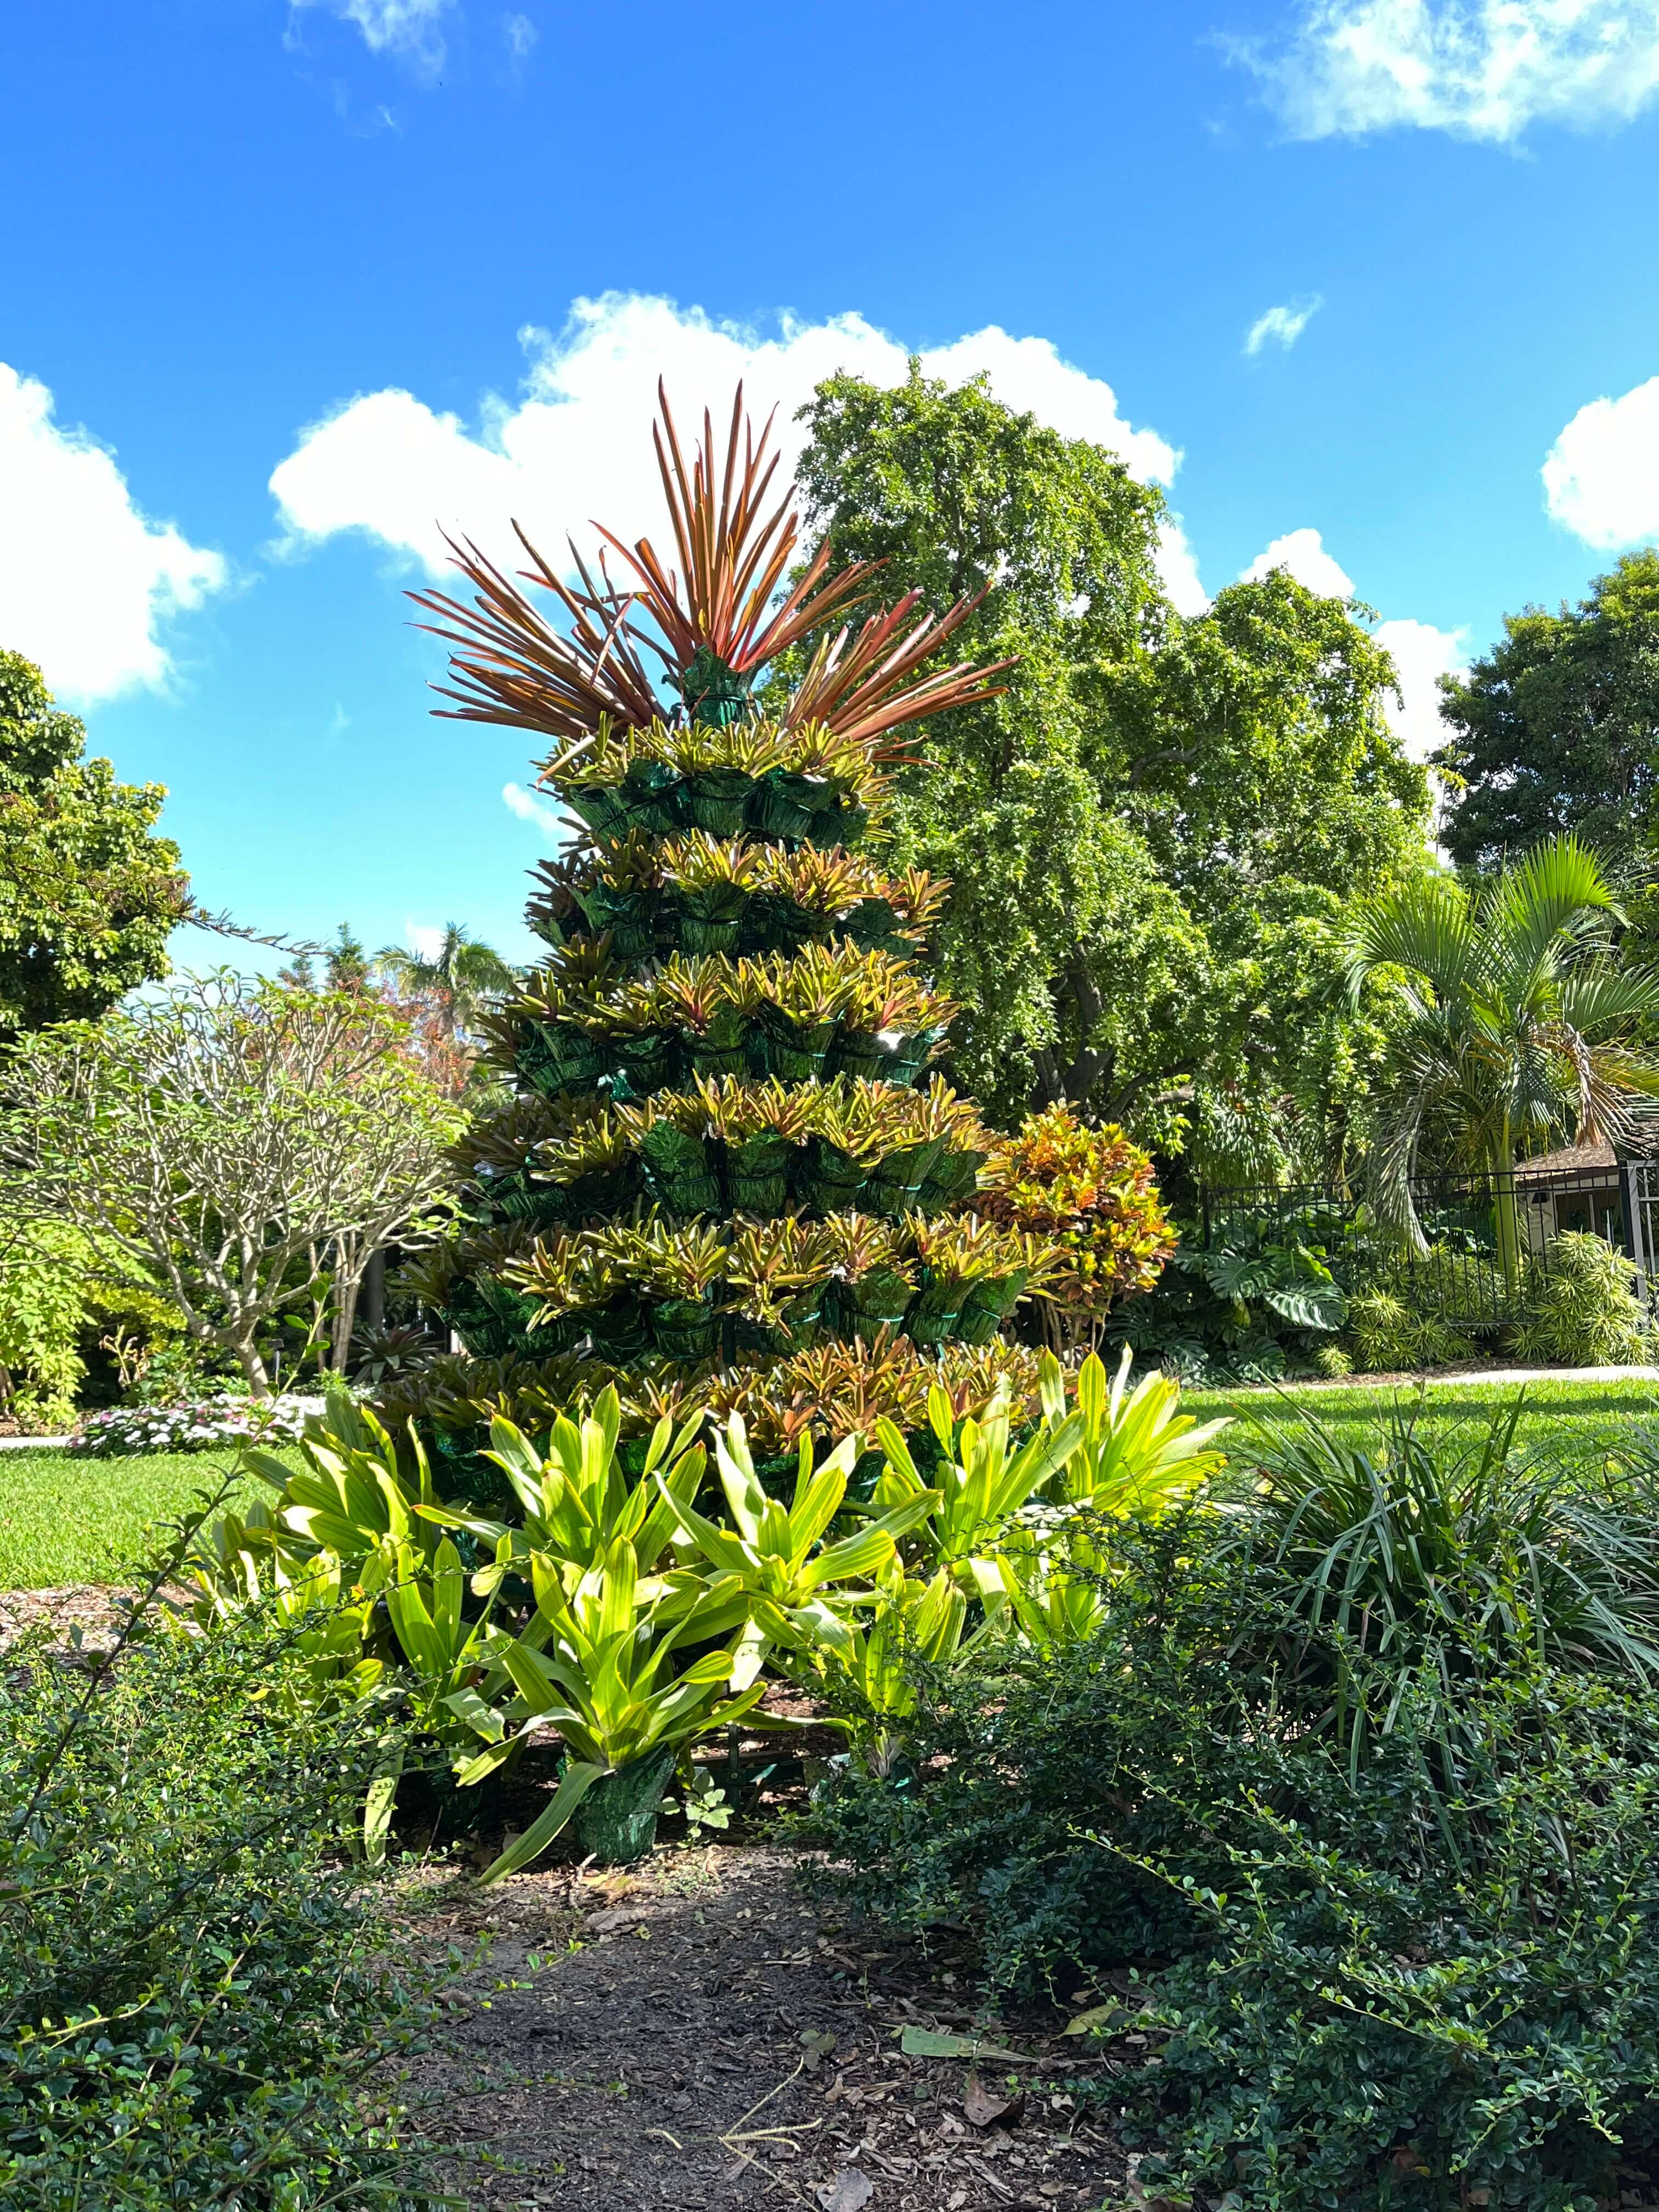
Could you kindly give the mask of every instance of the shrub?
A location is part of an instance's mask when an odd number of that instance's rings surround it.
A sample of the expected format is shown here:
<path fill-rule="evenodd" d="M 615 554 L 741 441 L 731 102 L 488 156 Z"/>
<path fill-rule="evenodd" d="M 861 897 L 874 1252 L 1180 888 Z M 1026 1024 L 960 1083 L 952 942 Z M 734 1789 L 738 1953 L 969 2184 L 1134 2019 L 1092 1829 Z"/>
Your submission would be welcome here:
<path fill-rule="evenodd" d="M 1563 1365 L 1621 1364 L 1639 1362 L 1650 1355 L 1652 1342 L 1643 1309 L 1632 1288 L 1636 1272 L 1627 1257 L 1596 1234 L 1567 1231 L 1550 1240 L 1542 1267 L 1532 1279 L 1514 1348 L 1521 1358 Z"/>
<path fill-rule="evenodd" d="M 262 1401 L 222 1393 L 193 1403 L 112 1407 L 85 1416 L 71 1438 L 68 1449 L 77 1455 L 97 1457 L 128 1456 L 153 1452 L 188 1453 L 231 1444 L 298 1440 L 308 1417 L 322 1410 L 322 1398 L 289 1394 Z"/>
<path fill-rule="evenodd" d="M 422 2014 L 416 1991 L 386 1963 L 374 1925 L 337 1866 L 339 1825 L 374 1764 L 380 1723 L 363 1714 L 307 1709 L 279 1695 L 289 1658 L 283 1638 L 255 1618 L 210 1639 L 131 1644 L 94 1680 L 41 1648 L 11 1652 L 0 1687 L 0 2197 L 14 2212 L 143 2212 L 222 2203 L 257 2212 L 302 2212 L 330 2203 L 404 2207 L 433 2203 L 416 2181 L 400 2121 L 387 2114 L 388 2078 L 370 2081 L 404 2050 Z"/>
<path fill-rule="evenodd" d="M 1659 1725 L 1652 1705 L 1656 1578 L 1644 1498 L 1587 1500 L 1559 1469 L 1516 1459 L 1504 1431 L 1460 1447 L 1434 1468 L 1308 1462 L 1302 1483 L 1279 1461 L 1256 1520 L 1202 1505 L 1158 1524 L 1100 1525 L 1097 1628 L 1086 1641 L 1031 1644 L 981 1639 L 952 1669 L 916 1668 L 905 1760 L 890 1783 L 849 1768 L 814 1815 L 836 1881 L 904 1927 L 970 1923 L 993 1988 L 1066 1993 L 1093 1975 L 1128 1996 L 1097 2015 L 1105 2033 L 1136 2033 L 1097 2081 L 1067 2085 L 1115 2109 L 1146 2196 L 1255 2212 L 1443 2212 L 1473 2204 L 1578 2212 L 1617 2197 L 1623 2162 L 1645 2169 L 1659 2135 L 1659 1874 L 1650 1839 L 1659 1799 Z"/>
<path fill-rule="evenodd" d="M 1474 1345 L 1436 1314 L 1413 1310 L 1396 1289 L 1379 1286 L 1356 1292 L 1348 1304 L 1347 1325 L 1360 1370 L 1371 1372 L 1419 1371 L 1472 1358 Z"/>
<path fill-rule="evenodd" d="M 74 1395 L 85 1370 L 76 1346 L 82 1316 L 82 1261 L 65 1250 L 63 1233 L 33 1227 L 9 1236 L 0 1255 L 0 1416 L 9 1416 L 27 1432 L 46 1432 L 72 1419 Z"/>
<path fill-rule="evenodd" d="M 1034 1233 L 1056 1249 L 1058 1257 L 1048 1283 L 1043 1321 L 1065 1340 L 1092 1340 L 1114 1304 L 1152 1285 L 1176 1243 L 1160 1200 L 1149 1155 L 1129 1142 L 1115 1123 L 1091 1128 L 1062 1103 L 1026 1118 L 1018 1134 L 998 1144 L 987 1164 L 977 1206 L 990 1219 Z"/>

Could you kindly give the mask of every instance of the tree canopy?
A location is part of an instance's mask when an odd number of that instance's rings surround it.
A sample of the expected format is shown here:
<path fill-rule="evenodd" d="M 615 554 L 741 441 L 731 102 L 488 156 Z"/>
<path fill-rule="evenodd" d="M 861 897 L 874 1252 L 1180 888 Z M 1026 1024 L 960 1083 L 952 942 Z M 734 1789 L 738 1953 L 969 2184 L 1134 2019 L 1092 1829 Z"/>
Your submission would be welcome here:
<path fill-rule="evenodd" d="M 193 1340 L 234 1353 L 256 1395 L 270 1387 L 260 1341 L 268 1324 L 308 1301 L 321 1275 L 330 1276 L 336 1365 L 343 1366 L 358 1287 L 369 1258 L 427 1210 L 447 1179 L 446 1149 L 462 1117 L 417 1066 L 404 1022 L 378 1000 L 351 993 L 307 994 L 274 984 L 247 985 L 228 972 L 108 1012 L 100 1023 L 73 1022 L 21 1037 L 3 1057 L 0 1206 L 15 1220 L 58 1222 L 94 1238 L 111 1280 L 167 1287 Z"/>
<path fill-rule="evenodd" d="M 1003 1119 L 1059 1097 L 1164 1142 L 1194 1143 L 1232 1172 L 1273 1174 L 1297 1151 L 1343 1149 L 1346 1123 L 1382 1048 L 1372 1003 L 1354 1010 L 1338 988 L 1347 902 L 1419 866 L 1429 801 L 1425 772 L 1404 756 L 1382 713 L 1392 665 L 1346 604 L 1311 593 L 1283 572 L 1225 589 L 1203 617 L 1183 621 L 1162 595 L 1156 560 L 1164 502 L 1109 453 L 1001 407 L 979 381 L 950 390 L 913 370 L 908 384 L 887 391 L 842 375 L 817 387 L 799 477 L 817 527 L 843 556 L 883 560 L 875 589 L 890 605 L 908 591 L 985 593 L 951 652 L 1016 661 L 1001 696 L 928 720 L 925 765 L 902 778 L 895 822 L 899 856 L 951 877 L 954 889 L 935 942 L 941 975 L 968 1007 L 955 1051 L 963 1073 Z"/>
<path fill-rule="evenodd" d="M 1626 556 L 1575 606 L 1564 603 L 1554 613 L 1534 605 L 1504 619 L 1504 636 L 1460 679 L 1443 678 L 1442 715 L 1451 731 L 1435 763 L 1462 783 L 1446 811 L 1442 836 L 1447 852 L 1461 864 L 1492 868 L 1556 832 L 1573 830 L 1617 864 L 1654 843 L 1659 815 L 1659 550 L 1650 548 Z"/>
<path fill-rule="evenodd" d="M 57 708 L 35 665 L 16 653 L 0 652 L 0 1039 L 69 1018 L 94 1018 L 132 988 L 168 974 L 167 938 L 189 902 L 177 846 L 152 832 L 166 794 L 162 786 L 121 784 L 107 758 L 85 759 L 86 732 L 80 720 Z"/>

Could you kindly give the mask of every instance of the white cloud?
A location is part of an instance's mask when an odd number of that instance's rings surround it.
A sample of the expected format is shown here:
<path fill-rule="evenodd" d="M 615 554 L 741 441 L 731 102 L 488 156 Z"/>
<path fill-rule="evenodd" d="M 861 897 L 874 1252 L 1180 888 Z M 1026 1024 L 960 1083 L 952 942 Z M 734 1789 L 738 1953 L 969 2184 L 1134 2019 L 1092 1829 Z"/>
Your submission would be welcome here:
<path fill-rule="evenodd" d="M 1305 0 L 1299 23 L 1288 43 L 1270 51 L 1257 41 L 1231 42 L 1232 56 L 1255 72 L 1291 136 L 1309 139 L 1406 127 L 1428 128 L 1501 144 L 1516 138 L 1535 120 L 1589 129 L 1627 122 L 1659 91 L 1659 0 Z"/>
<path fill-rule="evenodd" d="M 523 13 L 512 13 L 501 19 L 501 33 L 512 64 L 515 69 L 526 61 L 539 40 L 540 33 L 535 23 Z"/>
<path fill-rule="evenodd" d="M 520 819 L 564 842 L 568 842 L 572 836 L 573 826 L 570 819 L 534 793 L 514 781 L 504 784 L 501 795 L 508 810 Z"/>
<path fill-rule="evenodd" d="M 1401 700 L 1385 706 L 1389 723 L 1409 756 L 1421 762 L 1442 744 L 1448 733 L 1439 717 L 1437 679 L 1442 674 L 1462 674 L 1466 665 L 1466 633 L 1462 629 L 1448 632 L 1418 620 L 1401 618 L 1379 623 L 1372 636 L 1392 655 L 1400 683 Z"/>
<path fill-rule="evenodd" d="M 1287 350 L 1293 346 L 1322 303 L 1318 296 L 1308 301 L 1271 307 L 1254 322 L 1246 336 L 1243 350 L 1249 356 L 1256 356 L 1270 340 Z"/>
<path fill-rule="evenodd" d="M 1239 582 L 1259 580 L 1280 567 L 1310 591 L 1327 596 L 1349 598 L 1353 592 L 1352 581 L 1324 547 L 1319 530 L 1304 527 L 1275 539 L 1240 574 Z"/>
<path fill-rule="evenodd" d="M 808 325 L 784 317 L 775 337 L 655 296 L 616 294 L 576 301 L 564 333 L 521 332 L 532 362 L 522 401 L 488 400 L 477 433 L 403 390 L 362 394 L 307 430 L 270 479 L 283 527 L 295 547 L 356 529 L 441 574 L 447 558 L 437 524 L 473 536 L 493 555 L 510 562 L 517 551 L 507 523 L 516 518 L 550 559 L 562 556 L 567 532 L 589 544 L 595 515 L 626 538 L 661 530 L 662 495 L 648 432 L 661 374 L 683 434 L 690 438 L 706 404 L 723 424 L 739 378 L 752 413 L 777 407 L 775 436 L 787 469 L 799 454 L 805 431 L 793 418 L 818 381 L 842 368 L 887 386 L 907 375 L 907 347 L 855 313 Z M 985 372 L 996 398 L 1062 432 L 1111 447 L 1139 481 L 1170 484 L 1181 456 L 1163 437 L 1124 421 L 1110 386 L 1065 361 L 1046 338 L 1016 337 L 994 325 L 921 354 L 923 373 L 956 383 Z M 1185 580 L 1193 565 L 1177 524 L 1170 523 L 1163 552 L 1167 572 Z"/>
<path fill-rule="evenodd" d="M 1552 517 L 1593 547 L 1609 550 L 1659 536 L 1659 377 L 1652 378 L 1616 399 L 1602 397 L 1581 407 L 1559 434 L 1541 470 L 1547 509 Z"/>
<path fill-rule="evenodd" d="M 1176 517 L 1172 517 L 1161 527 L 1157 550 L 1157 564 L 1164 591 L 1177 611 L 1187 617 L 1202 615 L 1211 603 L 1200 579 L 1195 555 Z"/>
<path fill-rule="evenodd" d="M 173 525 L 151 523 L 137 507 L 112 455 L 83 429 L 61 428 L 52 420 L 53 396 L 45 386 L 0 363 L 0 647 L 21 652 L 40 665 L 51 687 L 77 704 L 89 704 L 139 687 L 161 688 L 173 670 L 162 635 L 172 615 L 197 607 L 227 580 L 221 555 L 191 544 Z"/>
<path fill-rule="evenodd" d="M 337 18 L 357 27 L 371 53 L 388 54 L 409 63 L 421 75 L 434 75 L 444 64 L 447 51 L 441 22 L 453 3 L 453 0 L 289 0 L 295 15 L 312 6 L 325 5 Z"/>
<path fill-rule="evenodd" d="M 420 924 L 406 916 L 404 925 L 405 940 L 411 951 L 420 959 L 428 962 L 434 960 L 443 949 L 446 933 L 442 926 Z"/>

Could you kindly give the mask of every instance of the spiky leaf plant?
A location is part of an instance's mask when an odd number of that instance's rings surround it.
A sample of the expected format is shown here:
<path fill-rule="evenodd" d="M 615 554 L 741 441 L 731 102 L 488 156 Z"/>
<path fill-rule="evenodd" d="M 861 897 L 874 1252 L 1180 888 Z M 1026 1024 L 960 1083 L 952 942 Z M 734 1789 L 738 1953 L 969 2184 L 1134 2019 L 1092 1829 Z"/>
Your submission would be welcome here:
<path fill-rule="evenodd" d="M 964 1413 L 1021 1363 L 998 1332 L 1019 1299 L 1042 1292 L 1054 1258 L 1031 1234 L 967 1212 L 994 1138 L 932 1070 L 955 1012 L 918 960 L 947 886 L 916 871 L 890 875 L 872 850 L 915 723 L 992 694 L 999 669 L 935 665 L 972 603 L 930 616 L 911 598 L 859 622 L 869 564 L 832 574 L 827 547 L 799 568 L 793 494 L 772 491 L 776 463 L 744 416 L 740 391 L 724 442 L 708 421 L 689 465 L 665 400 L 656 436 L 674 558 L 602 531 L 606 552 L 567 580 L 526 540 L 530 567 L 511 580 L 469 544 L 453 550 L 473 599 L 415 594 L 452 654 L 445 714 L 528 729 L 552 740 L 539 780 L 574 820 L 572 847 L 540 867 L 528 918 L 550 948 L 543 964 L 485 1018 L 487 1057 L 513 1093 L 459 1148 L 465 1213 L 452 1249 L 425 1263 L 425 1294 L 463 1344 L 398 1399 L 459 1437 L 495 1412 L 534 1425 L 544 1407 L 618 1377 L 628 1427 L 642 1436 L 665 1413 L 742 1410 L 762 1448 L 782 1452 L 847 1409 L 914 1426 L 933 1390 Z M 803 668 L 793 692 L 755 696 L 757 679 L 790 647 Z M 552 595 L 552 619 L 537 612 L 521 584 Z"/>

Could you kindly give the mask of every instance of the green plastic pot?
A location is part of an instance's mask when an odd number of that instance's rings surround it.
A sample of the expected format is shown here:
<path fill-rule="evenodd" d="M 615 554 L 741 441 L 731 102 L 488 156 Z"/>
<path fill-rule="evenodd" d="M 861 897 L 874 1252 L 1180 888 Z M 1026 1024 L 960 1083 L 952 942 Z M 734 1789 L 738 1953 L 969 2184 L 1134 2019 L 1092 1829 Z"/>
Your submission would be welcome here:
<path fill-rule="evenodd" d="M 739 835 L 745 825 L 756 781 L 744 770 L 728 768 L 697 770 L 686 781 L 686 808 L 692 825 L 718 837 L 729 838 Z"/>
<path fill-rule="evenodd" d="M 647 1132 L 641 1145 L 641 1162 L 649 1189 L 660 1203 L 678 1214 L 720 1212 L 720 1189 L 707 1146 L 702 1139 L 672 1127 L 659 1124 Z"/>
<path fill-rule="evenodd" d="M 549 1095 L 593 1087 L 605 1070 L 605 1058 L 594 1040 L 573 1024 L 542 1022 L 530 1026 L 521 1041 L 518 1066 L 537 1089 Z"/>
<path fill-rule="evenodd" d="M 886 900 L 878 897 L 866 897 L 858 902 L 842 920 L 840 928 L 860 951 L 888 951 L 898 957 L 914 956 L 915 947 L 898 933 L 893 909 Z"/>
<path fill-rule="evenodd" d="M 620 842 L 633 824 L 627 798 L 620 787 L 596 785 L 574 785 L 564 787 L 559 795 L 562 803 L 585 823 L 596 838 Z"/>
<path fill-rule="evenodd" d="M 826 1058 L 837 1026 L 833 1022 L 804 1024 L 773 1007 L 763 1008 L 758 1024 L 766 1072 L 790 1083 L 817 1079 L 824 1074 Z"/>
<path fill-rule="evenodd" d="M 917 1207 L 919 1194 L 945 1146 L 939 1139 L 890 1153 L 877 1164 L 866 1184 L 863 1202 L 868 1212 L 892 1219 Z"/>
<path fill-rule="evenodd" d="M 896 1328 L 902 1323 L 913 1290 L 894 1269 L 875 1269 L 855 1283 L 838 1281 L 825 1290 L 823 1318 L 843 1340 L 860 1336 L 867 1340 L 885 1328 Z"/>
<path fill-rule="evenodd" d="M 968 1286 L 954 1329 L 955 1340 L 973 1346 L 992 1342 L 1024 1295 L 1027 1276 L 1021 1269 L 1007 1278 L 979 1279 Z"/>
<path fill-rule="evenodd" d="M 789 1166 L 797 1147 L 786 1138 L 762 1133 L 727 1148 L 726 1161 L 726 1187 L 732 1210 L 769 1216 L 781 1212 L 787 1201 Z"/>
<path fill-rule="evenodd" d="M 866 1185 L 867 1171 L 864 1163 L 820 1137 L 809 1139 L 798 1177 L 798 1188 L 803 1203 L 824 1214 L 848 1210 L 858 1204 Z"/>
<path fill-rule="evenodd" d="M 842 1075 L 850 1079 L 878 1081 L 890 1081 L 896 1056 L 896 1046 L 884 1042 L 878 1035 L 839 1027 L 828 1053 L 825 1072 L 826 1080 Z"/>
<path fill-rule="evenodd" d="M 716 954 L 732 955 L 737 952 L 743 924 L 740 917 L 720 920 L 706 920 L 683 909 L 677 915 L 677 933 L 680 950 L 690 957 Z"/>
<path fill-rule="evenodd" d="M 678 771 L 663 762 L 641 759 L 631 763 L 624 776 L 621 800 L 629 827 L 654 836 L 667 836 L 683 825 L 684 802 L 683 779 Z"/>
<path fill-rule="evenodd" d="M 675 1767 L 677 1751 L 672 1747 L 656 1750 L 594 1782 L 571 1818 L 572 1832 L 579 1855 L 605 1866 L 630 1865 L 648 1854 L 654 1844 L 663 1796 Z"/>
<path fill-rule="evenodd" d="M 623 1366 L 640 1361 L 650 1349 L 651 1335 L 636 1298 L 629 1294 L 613 1299 L 607 1306 L 587 1310 L 581 1316 L 597 1353 L 612 1365 Z"/>
<path fill-rule="evenodd" d="M 619 1073 L 626 1079 L 630 1096 L 645 1097 L 668 1086 L 673 1079 L 676 1040 L 671 1032 L 616 1033 L 608 1041 Z"/>
<path fill-rule="evenodd" d="M 947 1210 L 970 1195 L 976 1187 L 978 1174 L 988 1156 L 977 1151 L 944 1151 L 918 1192 L 915 1201 L 916 1210 L 928 1217 Z"/>
<path fill-rule="evenodd" d="M 652 1332 L 657 1349 L 667 1358 L 694 1364 L 712 1357 L 715 1348 L 716 1324 L 710 1297 L 706 1295 L 701 1298 L 682 1297 L 659 1299 L 652 1310 L 650 1318 Z"/>
<path fill-rule="evenodd" d="M 772 769 L 758 781 L 750 800 L 749 823 L 763 836 L 798 842 L 806 838 L 818 813 L 833 793 L 824 779 L 784 769 Z"/>
<path fill-rule="evenodd" d="M 960 1279 L 944 1279 L 925 1276 L 923 1283 L 911 1300 L 904 1316 L 903 1326 L 906 1334 L 920 1346 L 936 1346 L 955 1334 L 969 1285 Z"/>

